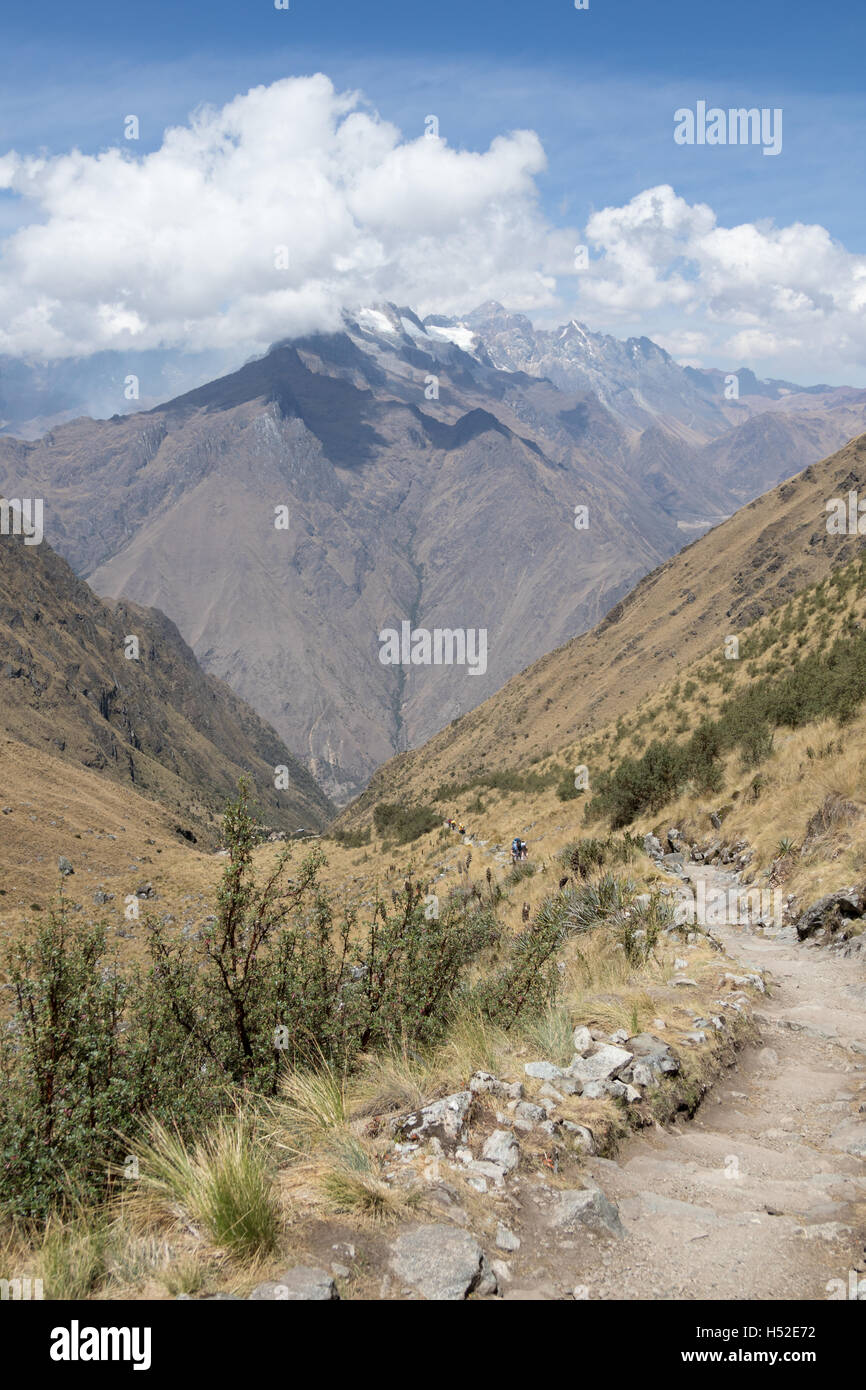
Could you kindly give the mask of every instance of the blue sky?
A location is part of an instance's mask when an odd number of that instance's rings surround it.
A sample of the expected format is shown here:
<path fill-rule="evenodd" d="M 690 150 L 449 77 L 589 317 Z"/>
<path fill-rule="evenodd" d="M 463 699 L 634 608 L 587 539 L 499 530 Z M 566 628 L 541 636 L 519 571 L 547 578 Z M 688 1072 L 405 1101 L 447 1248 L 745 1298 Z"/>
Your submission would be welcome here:
<path fill-rule="evenodd" d="M 670 181 L 684 197 L 709 200 L 723 221 L 766 217 L 821 222 L 852 251 L 866 252 L 863 190 L 866 185 L 866 87 L 863 80 L 864 18 L 862 0 L 734 0 L 702 5 L 682 0 L 592 0 L 588 11 L 576 12 L 568 0 L 438 0 L 429 6 L 389 0 L 291 0 L 290 11 L 276 11 L 272 4 L 153 0 L 137 5 L 50 0 L 37 8 L 19 7 L 4 16 L 4 89 L 0 104 L 0 144 L 23 150 L 98 149 L 118 139 L 118 108 L 133 109 L 143 117 L 142 150 L 157 145 L 164 126 L 182 121 L 200 101 L 221 102 L 255 84 L 321 69 L 339 86 L 358 86 L 383 115 L 409 134 L 427 111 L 436 111 L 449 143 L 479 148 L 504 129 L 529 126 L 540 134 L 550 161 L 541 189 L 552 216 L 562 207 L 580 221 L 595 206 L 624 201 L 641 187 Z M 703 97 L 712 104 L 784 107 L 784 157 L 762 160 L 756 150 L 677 148 L 671 138 L 673 109 Z"/>
<path fill-rule="evenodd" d="M 292 0 L 289 11 L 277 11 L 268 0 L 233 4 L 155 0 L 136 5 L 50 0 L 36 9 L 21 7 L 4 17 L 4 86 L 0 103 L 0 151 L 58 154 L 76 147 L 89 154 L 120 143 L 123 116 L 133 110 L 142 120 L 138 155 L 159 148 L 165 127 L 183 122 L 202 101 L 219 106 L 254 85 L 322 70 L 339 89 L 361 88 L 368 103 L 412 140 L 421 132 L 426 114 L 437 114 L 442 134 L 451 147 L 483 151 L 501 133 L 527 128 L 538 132 L 548 165 L 535 179 L 542 208 L 553 225 L 582 226 L 596 209 L 624 205 L 643 189 L 669 183 L 687 203 L 708 202 L 721 225 L 819 223 L 850 253 L 866 254 L 863 189 L 866 184 L 866 97 L 863 80 L 863 0 L 730 0 L 710 6 L 675 0 L 591 0 L 588 11 L 575 11 L 572 1 L 442 0 L 427 6 L 395 0 Z M 785 145 L 779 158 L 766 158 L 754 147 L 677 147 L 672 138 L 674 109 L 702 100 L 718 106 L 782 107 Z M 0 236 L 34 215 L 18 197 L 0 196 Z"/>

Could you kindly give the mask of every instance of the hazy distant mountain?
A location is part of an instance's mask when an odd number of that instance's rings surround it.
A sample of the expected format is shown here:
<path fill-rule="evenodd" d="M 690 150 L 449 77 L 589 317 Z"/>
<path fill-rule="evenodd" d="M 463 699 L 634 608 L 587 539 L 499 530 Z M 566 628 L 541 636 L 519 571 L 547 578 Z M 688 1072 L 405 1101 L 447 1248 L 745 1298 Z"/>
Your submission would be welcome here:
<path fill-rule="evenodd" d="M 0 437 L 0 484 L 8 494 L 45 497 L 47 538 L 98 591 L 160 608 L 174 620 L 206 669 L 223 678 L 268 721 L 335 799 L 352 795 L 393 752 L 417 744 L 486 698 L 541 654 L 591 626 L 649 570 L 747 499 L 866 427 L 866 391 L 793 396 L 800 409 L 763 397 L 761 415 L 741 406 L 733 424 L 712 390 L 704 392 L 659 347 L 547 334 L 534 357 L 529 322 L 490 305 L 465 322 L 418 317 L 410 310 L 384 304 L 346 317 L 343 332 L 279 343 L 260 359 L 150 411 L 99 421 L 76 419 L 29 443 Z M 466 665 L 382 664 L 379 633 L 407 621 L 416 628 L 487 632 L 487 661 L 474 675 Z M 555 341 L 576 383 L 568 386 L 564 364 L 554 385 Z M 596 389 L 578 384 L 581 359 Z M 278 530 L 276 508 L 287 508 L 288 528 Z M 588 529 L 577 529 L 579 507 L 588 507 Z"/>
<path fill-rule="evenodd" d="M 737 369 L 741 406 L 725 399 L 726 371 L 680 367 L 666 351 L 646 337 L 624 340 L 595 332 L 576 320 L 552 330 L 535 329 L 528 318 L 491 300 L 462 318 L 430 315 L 422 323 L 407 309 L 405 320 L 499 368 L 547 377 L 565 391 L 591 391 L 625 423 L 640 430 L 659 417 L 689 440 L 706 440 L 740 422 L 745 413 L 793 395 L 834 393 L 834 388 L 760 379 L 748 368 Z M 175 349 L 152 349 L 137 352 L 107 350 L 84 357 L 44 361 L 0 355 L 0 433 L 31 439 L 68 420 L 82 416 L 105 418 L 153 407 L 241 366 L 241 355 L 225 350 L 186 352 Z M 360 312 L 370 327 L 378 314 L 389 315 L 388 305 Z M 136 377 L 138 397 L 127 394 L 130 375 Z"/>
<path fill-rule="evenodd" d="M 225 351 L 189 353 L 156 349 L 137 352 L 103 351 L 86 357 L 41 361 L 0 355 L 0 433 L 28 439 L 37 438 L 60 423 L 82 416 L 104 418 L 148 408 L 207 381 L 235 366 L 238 359 Z"/>

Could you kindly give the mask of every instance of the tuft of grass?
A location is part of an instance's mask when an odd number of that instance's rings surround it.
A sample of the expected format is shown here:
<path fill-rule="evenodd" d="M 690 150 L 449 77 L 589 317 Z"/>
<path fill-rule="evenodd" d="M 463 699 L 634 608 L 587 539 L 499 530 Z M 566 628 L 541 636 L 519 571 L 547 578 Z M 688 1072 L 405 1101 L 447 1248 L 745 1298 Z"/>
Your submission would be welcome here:
<path fill-rule="evenodd" d="M 543 1058 L 557 1064 L 570 1062 L 574 1052 L 573 1041 L 574 1019 L 572 1010 L 552 1003 L 538 1016 L 526 1022 L 521 1031 L 520 1037 Z"/>
<path fill-rule="evenodd" d="M 651 995 L 637 985 L 617 996 L 594 999 L 592 1005 L 592 1015 L 596 1023 L 610 1032 L 623 1028 L 631 1035 L 643 1031 L 645 1027 L 655 1015 L 658 1007 Z"/>
<path fill-rule="evenodd" d="M 171 1297 L 176 1297 L 180 1294 L 196 1294 L 206 1285 L 208 1274 L 206 1266 L 193 1255 L 184 1257 L 166 1264 L 158 1276 L 161 1283 Z"/>
<path fill-rule="evenodd" d="M 124 1205 L 122 1201 L 117 1207 L 117 1215 L 113 1225 L 115 1238 L 112 1243 L 108 1270 L 110 1278 L 111 1297 L 124 1297 L 124 1293 L 116 1291 L 140 1287 L 152 1277 L 162 1282 L 161 1274 L 173 1260 L 174 1255 L 171 1243 L 159 1232 L 137 1232 L 134 1221 L 128 1225 L 124 1218 Z"/>
<path fill-rule="evenodd" d="M 274 1107 L 281 1119 L 283 1131 L 281 1146 L 296 1154 L 308 1153 L 334 1132 L 344 1129 L 348 1122 L 348 1105 L 345 1076 L 323 1060 L 315 1070 L 295 1070 L 286 1073 L 281 1083 L 282 1103 Z"/>
<path fill-rule="evenodd" d="M 662 932 L 673 924 L 674 912 L 670 899 L 652 893 L 649 903 L 636 903 L 614 919 L 619 940 L 630 963 L 635 966 L 640 966 L 655 954 L 656 947 Z"/>
<path fill-rule="evenodd" d="M 150 1123 L 148 1140 L 139 1151 L 140 1186 L 131 1200 L 153 1205 L 177 1219 L 203 1226 L 213 1243 L 237 1257 L 250 1257 L 270 1252 L 276 1246 L 280 1230 L 280 1219 L 269 1165 L 248 1121 L 240 1116 L 224 1117 L 191 1149 L 180 1136 L 155 1119 Z"/>
<path fill-rule="evenodd" d="M 499 1076 L 498 1068 L 512 1049 L 505 1032 L 476 1008 L 468 1006 L 462 1009 L 451 1026 L 447 1038 L 437 1052 L 437 1058 L 441 1063 L 444 1076 L 462 1085 L 477 1070 L 484 1070 Z"/>
<path fill-rule="evenodd" d="M 319 1187 L 330 1207 L 337 1213 L 355 1216 L 379 1223 L 395 1222 L 419 1201 L 419 1194 L 403 1189 L 393 1189 L 382 1174 L 382 1163 L 370 1146 L 357 1136 L 348 1132 L 333 1136 L 328 1146 L 329 1153 L 327 1166 L 319 1179 Z"/>
<path fill-rule="evenodd" d="M 80 1208 L 70 1217 L 55 1214 L 48 1218 L 35 1254 L 37 1274 L 43 1281 L 44 1297 L 49 1300 L 82 1300 L 91 1296 L 107 1275 L 111 1236 L 109 1224 L 104 1211 Z"/>
<path fill-rule="evenodd" d="M 428 1102 L 441 1085 L 442 1076 L 434 1061 L 406 1050 L 393 1049 L 368 1058 L 353 1083 L 351 1090 L 351 1108 L 353 1116 L 368 1116 L 415 1110 Z"/>
<path fill-rule="evenodd" d="M 506 883 L 513 886 L 522 880 L 531 877 L 535 874 L 536 870 L 535 866 L 529 861 L 524 861 L 513 864 L 506 875 Z"/>

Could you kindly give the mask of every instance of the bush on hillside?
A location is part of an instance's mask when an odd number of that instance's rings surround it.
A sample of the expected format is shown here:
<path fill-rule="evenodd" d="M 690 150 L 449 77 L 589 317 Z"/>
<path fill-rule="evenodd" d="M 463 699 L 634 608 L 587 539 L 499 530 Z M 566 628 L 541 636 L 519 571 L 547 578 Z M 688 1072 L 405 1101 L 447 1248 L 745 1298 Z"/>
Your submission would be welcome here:
<path fill-rule="evenodd" d="M 506 768 L 486 773 L 478 773 L 471 781 L 443 783 L 434 792 L 433 799 L 438 802 L 450 803 L 472 791 L 487 789 L 508 792 L 537 793 L 557 784 L 566 774 L 561 767 L 554 765 L 545 771 L 529 770 L 523 773 L 515 769 Z"/>
<path fill-rule="evenodd" d="M 722 783 L 721 758 L 728 750 L 739 749 L 742 765 L 748 769 L 756 768 L 772 754 L 775 728 L 795 728 L 829 717 L 843 725 L 856 715 L 866 699 L 866 634 L 858 632 L 838 637 L 825 653 L 811 652 L 791 662 L 769 682 L 757 673 L 751 683 L 731 695 L 722 706 L 717 721 L 705 717 L 684 745 L 671 739 L 653 741 L 640 758 L 627 757 L 598 779 L 589 814 L 608 816 L 613 829 L 628 825 L 645 811 L 659 811 L 690 783 L 702 795 L 720 790 Z"/>
<path fill-rule="evenodd" d="M 469 990 L 468 967 L 498 942 L 494 895 L 456 894 L 440 904 L 411 881 L 390 907 L 380 901 L 364 923 L 353 909 L 337 911 L 318 879 L 325 858 L 317 848 L 295 867 L 288 847 L 262 878 L 255 873 L 256 830 L 244 785 L 224 816 L 228 855 L 213 921 L 196 939 L 180 940 L 160 924 L 147 920 L 149 965 L 126 973 L 107 953 L 105 929 L 76 922 L 62 899 L 34 933 L 9 952 L 12 1016 L 0 1039 L 0 1204 L 12 1215 L 43 1218 L 64 1199 L 91 1201 L 103 1194 L 145 1122 L 160 1122 L 192 1140 L 242 1095 L 275 1095 L 283 1068 L 326 1059 L 341 1071 L 351 1068 L 363 1052 L 393 1046 L 428 1046 L 440 1040 Z"/>
<path fill-rule="evenodd" d="M 409 843 L 440 825 L 442 817 L 429 806 L 407 806 L 401 803 L 392 803 L 380 802 L 374 809 L 374 824 L 377 833 L 399 844 Z"/>
<path fill-rule="evenodd" d="M 333 832 L 333 836 L 336 842 L 343 847 L 351 849 L 360 848 L 370 844 L 371 832 L 368 828 L 353 830 L 338 829 Z"/>

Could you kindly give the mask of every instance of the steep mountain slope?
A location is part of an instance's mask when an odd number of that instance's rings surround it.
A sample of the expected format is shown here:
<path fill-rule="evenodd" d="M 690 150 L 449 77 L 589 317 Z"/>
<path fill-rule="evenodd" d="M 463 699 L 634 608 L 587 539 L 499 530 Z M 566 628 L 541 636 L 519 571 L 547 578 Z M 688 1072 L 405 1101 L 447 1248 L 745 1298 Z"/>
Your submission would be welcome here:
<path fill-rule="evenodd" d="M 491 694 L 539 655 L 589 627 L 649 569 L 754 494 L 866 426 L 866 393 L 807 397 L 812 409 L 781 414 L 782 395 L 760 396 L 762 414 L 728 410 L 714 383 L 709 394 L 655 345 L 563 337 L 559 362 L 597 361 L 592 373 L 549 379 L 493 364 L 499 309 L 492 315 L 493 348 L 463 323 L 420 321 L 410 309 L 387 305 L 346 316 L 344 332 L 278 344 L 261 359 L 151 411 L 101 422 L 73 420 L 32 443 L 0 438 L 0 484 L 11 494 L 45 497 L 47 538 L 99 592 L 158 607 L 170 615 L 203 664 L 256 708 L 336 799 L 345 800 L 394 752 L 417 745 Z M 486 632 L 486 662 L 471 675 L 466 665 L 382 664 L 380 634 L 405 622 L 426 630 Z M 551 345 L 526 361 L 535 373 L 556 365 Z M 576 529 L 578 507 L 588 507 L 588 529 Z"/>
<path fill-rule="evenodd" d="M 725 639 L 852 557 L 863 543 L 861 536 L 828 534 L 826 502 L 866 487 L 866 435 L 750 504 L 650 574 L 590 632 L 555 650 L 510 681 L 496 696 L 462 718 L 419 749 L 396 758 L 377 773 L 366 793 L 344 815 L 346 825 L 366 819 L 378 800 L 425 800 L 436 785 L 454 780 L 469 781 L 474 773 L 526 766 L 531 760 L 572 745 L 580 762 L 580 746 L 590 732 L 618 717 L 696 658 L 723 650 Z"/>
<path fill-rule="evenodd" d="M 592 396 L 560 393 L 547 382 L 495 371 L 446 341 L 427 340 L 422 329 L 404 314 L 413 331 L 381 336 L 359 324 L 351 333 L 278 346 L 260 361 L 149 413 L 102 422 L 72 421 L 34 444 L 0 441 L 0 470 L 10 493 L 46 497 L 46 535 L 98 591 L 158 606 L 171 615 L 204 664 L 255 705 L 333 793 L 357 790 L 392 751 L 420 741 L 501 684 L 548 645 L 587 627 L 648 568 L 679 544 L 675 522 L 638 489 L 620 466 L 628 451 L 623 433 Z M 427 629 L 487 629 L 487 669 L 472 677 L 465 666 L 387 666 L 380 661 L 379 632 L 407 620 Z M 590 529 L 575 530 L 575 506 L 589 507 Z M 289 529 L 274 526 L 278 506 L 289 508 Z M 439 400 L 425 397 L 428 376 L 438 377 Z"/>
<path fill-rule="evenodd" d="M 204 841 L 215 837 L 214 821 L 243 771 L 249 773 L 257 803 L 271 822 L 288 830 L 323 827 L 333 810 L 309 773 L 294 760 L 275 732 L 220 681 L 203 673 L 173 623 L 160 612 L 127 602 L 103 603 L 46 544 L 29 546 L 16 536 L 3 536 L 0 542 L 0 714 L 4 731 L 20 743 L 91 769 L 162 802 Z M 286 766 L 289 784 L 285 792 L 274 789 L 275 767 Z M 137 656 L 129 638 L 137 639 Z"/>

